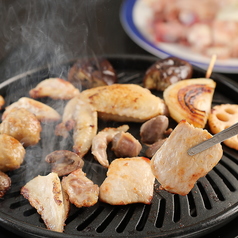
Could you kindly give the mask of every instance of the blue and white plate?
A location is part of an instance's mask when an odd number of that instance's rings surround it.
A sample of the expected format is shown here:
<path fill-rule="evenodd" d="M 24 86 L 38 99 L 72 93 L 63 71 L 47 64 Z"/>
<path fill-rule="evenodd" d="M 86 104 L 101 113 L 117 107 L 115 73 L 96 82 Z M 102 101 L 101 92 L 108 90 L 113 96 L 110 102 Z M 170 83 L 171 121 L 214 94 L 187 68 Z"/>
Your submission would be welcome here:
<path fill-rule="evenodd" d="M 131 38 L 135 42 L 144 49 L 154 55 L 160 58 L 165 58 L 172 55 L 178 57 L 187 61 L 194 65 L 198 66 L 206 70 L 207 69 L 211 59 L 200 54 L 196 53 L 187 47 L 178 44 L 166 43 L 154 43 L 150 34 L 147 30 L 146 23 L 152 15 L 151 9 L 146 6 L 142 0 L 125 0 L 122 5 L 120 15 L 121 22 L 123 27 L 126 32 Z M 229 73 L 238 73 L 238 58 L 232 58 L 224 60 L 217 60 L 213 70 L 214 72 Z"/>

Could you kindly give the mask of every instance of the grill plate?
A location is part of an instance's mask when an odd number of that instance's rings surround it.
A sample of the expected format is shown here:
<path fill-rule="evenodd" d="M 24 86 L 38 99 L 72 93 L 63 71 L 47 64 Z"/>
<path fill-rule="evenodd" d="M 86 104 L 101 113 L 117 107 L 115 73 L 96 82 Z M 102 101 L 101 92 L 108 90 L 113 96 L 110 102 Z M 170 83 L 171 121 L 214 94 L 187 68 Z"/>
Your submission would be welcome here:
<path fill-rule="evenodd" d="M 20 195 L 20 188 L 28 181 L 38 175 L 47 175 L 50 171 L 50 167 L 43 161 L 46 155 L 56 149 L 72 149 L 72 138 L 65 140 L 53 136 L 54 124 L 43 124 L 42 140 L 36 146 L 28 147 L 24 164 L 17 170 L 9 173 L 12 179 L 12 188 L 0 202 L 0 224 L 12 232 L 29 237 L 62 237 L 66 238 L 81 237 L 186 237 L 194 237 L 204 235 L 225 224 L 235 217 L 238 209 L 238 153 L 223 145 L 224 154 L 218 165 L 204 177 L 200 179 L 190 193 L 186 196 L 180 196 L 159 190 L 159 183 L 155 183 L 153 200 L 151 205 L 137 204 L 122 206 L 113 206 L 99 202 L 93 207 L 79 209 L 71 205 L 70 213 L 66 223 L 65 232 L 61 234 L 47 230 L 37 211 L 30 206 L 29 202 Z M 0 85 L 0 94 L 4 96 L 7 105 L 15 101 L 22 96 L 28 96 L 28 91 L 43 79 L 51 77 L 59 77 L 66 78 L 68 70 L 75 60 L 73 60 L 55 67 L 34 70 L 8 80 Z M 141 83 L 146 69 L 157 60 L 157 58 L 140 56 L 106 56 L 116 70 L 120 83 Z M 213 105 L 224 103 L 231 103 L 238 104 L 238 85 L 230 80 L 219 75 L 213 73 L 211 77 L 218 83 L 214 94 Z M 89 153 L 85 158 L 84 171 L 90 179 L 99 185 L 103 182 L 106 174 L 106 169 L 99 165 Z M 45 99 L 41 101 L 63 112 L 65 101 L 54 101 Z M 139 123 L 129 123 L 130 131 L 135 137 L 139 138 Z M 106 123 L 99 120 L 99 130 L 107 126 L 112 126 L 116 127 L 122 124 L 116 122 Z M 193 77 L 204 77 L 206 72 L 195 67 Z M 108 151 L 110 161 L 115 158 L 112 152 Z M 158 96 L 162 97 L 162 93 L 154 92 Z M 171 126 L 176 125 L 171 120 Z"/>

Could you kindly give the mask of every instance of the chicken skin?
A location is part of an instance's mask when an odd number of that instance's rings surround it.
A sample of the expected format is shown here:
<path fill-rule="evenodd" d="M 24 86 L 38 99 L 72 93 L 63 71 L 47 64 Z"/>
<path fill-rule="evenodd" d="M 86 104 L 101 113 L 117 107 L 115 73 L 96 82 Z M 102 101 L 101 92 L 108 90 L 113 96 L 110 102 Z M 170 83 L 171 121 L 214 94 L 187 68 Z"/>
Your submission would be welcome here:
<path fill-rule="evenodd" d="M 42 129 L 39 121 L 34 114 L 23 108 L 13 108 L 3 121 L 1 125 L 0 126 L 0 133 L 9 135 L 13 137 L 22 143 L 24 147 L 37 144 L 40 139 L 40 134 Z"/>

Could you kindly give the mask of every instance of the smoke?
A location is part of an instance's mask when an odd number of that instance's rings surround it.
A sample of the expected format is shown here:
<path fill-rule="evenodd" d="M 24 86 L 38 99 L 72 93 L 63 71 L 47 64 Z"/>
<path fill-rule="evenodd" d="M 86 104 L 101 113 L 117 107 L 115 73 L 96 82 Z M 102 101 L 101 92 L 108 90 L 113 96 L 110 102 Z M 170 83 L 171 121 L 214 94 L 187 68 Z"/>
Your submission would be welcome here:
<path fill-rule="evenodd" d="M 55 1 L 49 0 L 42 0 L 38 1 L 30 0 L 9 0 L 7 1 L 0 1 L 0 18 L 2 25 L 0 28 L 1 32 L 0 39 L 0 56 L 3 60 L 4 66 L 1 70 L 1 75 L 4 75 L 6 79 L 10 77 L 40 66 L 47 64 L 56 65 L 69 59 L 100 53 L 101 45 L 100 39 L 97 38 L 98 32 L 97 22 L 98 22 L 96 7 L 102 7 L 96 5 L 96 1 L 92 0 L 83 1 L 71 0 L 59 0 Z M 93 49 L 91 44 L 93 40 Z"/>

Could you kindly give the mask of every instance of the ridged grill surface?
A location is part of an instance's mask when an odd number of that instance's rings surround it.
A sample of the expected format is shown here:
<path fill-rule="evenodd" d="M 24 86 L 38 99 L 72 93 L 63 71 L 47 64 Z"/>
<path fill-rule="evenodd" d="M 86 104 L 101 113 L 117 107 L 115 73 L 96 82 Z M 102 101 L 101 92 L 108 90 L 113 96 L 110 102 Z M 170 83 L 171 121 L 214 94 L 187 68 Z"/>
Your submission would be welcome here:
<path fill-rule="evenodd" d="M 111 237 L 168 237 L 191 237 L 200 236 L 231 220 L 235 215 L 238 208 L 238 153 L 224 145 L 224 155 L 216 167 L 204 177 L 200 179 L 188 195 L 182 196 L 161 191 L 156 181 L 154 188 L 154 197 L 151 205 L 137 204 L 122 206 L 113 206 L 100 202 L 92 207 L 79 209 L 71 205 L 70 214 L 66 221 L 65 232 L 61 234 L 46 230 L 43 222 L 36 210 L 30 206 L 29 202 L 20 195 L 20 188 L 28 181 L 35 176 L 48 174 L 50 170 L 48 165 L 43 161 L 46 155 L 56 149 L 70 149 L 72 145 L 72 139 L 63 139 L 53 136 L 54 125 L 46 123 L 43 127 L 42 139 L 37 145 L 27 148 L 27 153 L 24 164 L 17 170 L 10 173 L 12 180 L 12 188 L 0 202 L 0 223 L 13 232 L 19 233 L 29 237 Z M 72 62 L 61 65 L 59 74 L 52 74 L 50 69 L 42 69 L 18 79 L 0 89 L 0 94 L 5 96 L 8 104 L 13 102 L 22 96 L 28 96 L 28 90 L 41 80 L 53 76 L 64 77 Z M 137 83 L 141 84 L 145 71 L 156 59 L 149 58 L 123 57 L 107 57 L 116 69 L 120 83 Z M 238 91 L 220 76 L 214 75 L 213 79 L 217 82 L 217 86 L 214 97 L 213 105 L 224 103 L 238 103 Z M 89 153 L 85 158 L 85 164 L 84 171 L 90 179 L 99 185 L 103 182 L 107 170 L 98 164 Z M 60 101 L 42 100 L 62 112 L 65 102 Z M 131 133 L 139 138 L 139 123 L 129 123 Z M 121 124 L 115 122 L 107 123 L 99 121 L 100 129 L 106 126 L 118 126 Z M 204 77 L 204 72 L 195 68 L 193 77 Z M 109 151 L 110 161 L 116 157 Z M 154 92 L 161 97 L 162 93 Z M 140 155 L 144 155 L 143 149 Z M 17 92 L 13 93 L 17 87 Z"/>

